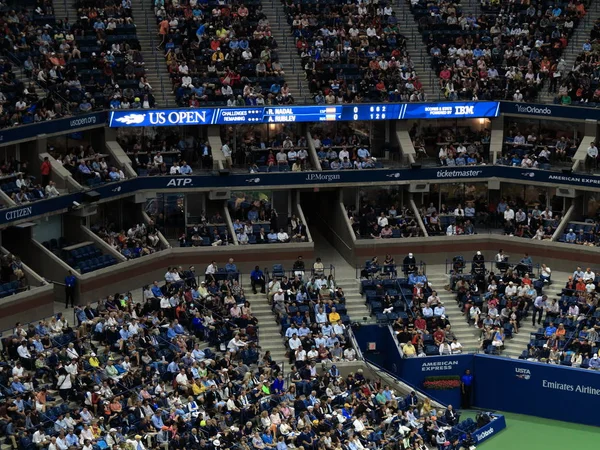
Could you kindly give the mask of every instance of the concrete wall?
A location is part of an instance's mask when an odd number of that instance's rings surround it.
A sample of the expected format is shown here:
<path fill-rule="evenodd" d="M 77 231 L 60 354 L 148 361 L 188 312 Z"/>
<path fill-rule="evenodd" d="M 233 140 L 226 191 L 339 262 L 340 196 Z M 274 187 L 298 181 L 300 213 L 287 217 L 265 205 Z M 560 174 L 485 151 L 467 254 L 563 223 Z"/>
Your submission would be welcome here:
<path fill-rule="evenodd" d="M 595 268 L 600 266 L 600 249 L 593 247 L 586 247 L 547 241 L 541 241 L 500 235 L 480 234 L 472 236 L 437 236 L 425 238 L 414 238 L 375 240 L 371 239 L 357 240 L 354 250 L 354 262 L 358 265 L 363 265 L 365 260 L 375 256 L 383 257 L 386 253 L 390 253 L 398 258 L 410 252 L 414 253 L 416 258 L 430 264 L 441 264 L 457 255 L 462 255 L 469 261 L 477 250 L 483 251 L 486 261 L 492 261 L 501 247 L 510 257 L 510 262 L 519 261 L 525 252 L 528 252 L 535 264 L 544 263 L 554 270 L 565 271 L 572 271 L 576 265 L 588 265 Z"/>
<path fill-rule="evenodd" d="M 213 260 L 222 268 L 230 257 L 234 258 L 238 268 L 243 275 L 244 283 L 256 264 L 271 271 L 273 263 L 282 263 L 286 269 L 291 268 L 298 255 L 302 255 L 305 260 L 310 260 L 314 258 L 314 243 L 291 243 L 282 245 L 272 244 L 242 246 L 183 248 L 172 248 L 90 273 L 79 276 L 78 290 L 80 295 L 79 304 L 94 301 L 111 294 L 137 289 L 156 280 L 164 280 L 164 275 L 168 266 L 182 266 L 186 268 L 193 265 L 196 269 L 196 273 L 202 275 L 209 263 Z"/>
<path fill-rule="evenodd" d="M 49 284 L 41 287 L 34 287 L 29 290 L 7 297 L 0 299 L 0 331 L 13 328 L 16 322 L 28 323 L 32 321 L 51 316 L 54 312 L 54 304 L 55 298 L 53 285 Z"/>
<path fill-rule="evenodd" d="M 300 199 L 300 204 L 307 221 L 307 227 L 314 232 L 316 228 L 337 250 L 350 263 L 353 259 L 353 249 L 354 235 L 347 219 L 341 195 L 341 190 L 319 192 L 319 196 L 313 196 L 308 192 L 302 192 Z M 327 193 L 327 197 L 323 196 Z"/>

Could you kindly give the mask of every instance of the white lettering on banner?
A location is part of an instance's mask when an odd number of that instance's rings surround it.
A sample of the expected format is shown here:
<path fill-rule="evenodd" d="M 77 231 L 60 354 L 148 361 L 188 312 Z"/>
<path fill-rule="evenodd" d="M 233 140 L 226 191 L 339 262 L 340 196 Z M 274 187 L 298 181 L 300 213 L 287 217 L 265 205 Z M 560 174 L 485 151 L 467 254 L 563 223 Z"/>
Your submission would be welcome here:
<path fill-rule="evenodd" d="M 172 111 L 168 115 L 164 112 L 149 112 L 149 120 L 152 125 L 162 125 L 167 124 L 175 125 L 179 124 L 183 125 L 200 124 L 206 123 L 207 113 L 206 111 Z"/>
<path fill-rule="evenodd" d="M 311 173 L 306 175 L 306 181 L 323 181 L 328 182 L 340 180 L 341 178 L 339 174 L 323 174 Z"/>
<path fill-rule="evenodd" d="M 593 395 L 600 396 L 600 389 L 591 386 L 579 385 L 573 385 L 565 383 L 556 382 L 545 380 L 543 380 L 543 387 L 547 389 L 551 389 L 569 392 L 575 392 L 588 395 Z"/>
<path fill-rule="evenodd" d="M 489 429 L 482 432 L 476 435 L 477 442 L 480 442 L 487 437 L 491 435 L 495 432 L 494 428 L 489 428 Z"/>
<path fill-rule="evenodd" d="M 268 122 L 296 122 L 296 117 L 292 108 L 268 108 L 265 114 L 269 116 Z"/>
<path fill-rule="evenodd" d="M 70 127 L 73 127 L 82 126 L 95 124 L 97 122 L 97 118 L 94 114 L 93 116 L 85 117 L 74 119 L 70 121 Z"/>
<path fill-rule="evenodd" d="M 455 106 L 455 114 L 458 115 L 474 115 L 474 106 Z"/>
<path fill-rule="evenodd" d="M 173 178 L 168 181 L 167 186 L 168 187 L 187 187 L 192 186 L 192 178 Z"/>
<path fill-rule="evenodd" d="M 531 374 L 530 370 L 525 368 L 515 367 L 516 378 L 520 378 L 525 380 L 529 380 L 531 378 Z"/>
<path fill-rule="evenodd" d="M 480 170 L 438 170 L 436 174 L 436 178 L 452 178 L 475 177 L 480 175 L 484 171 Z"/>
<path fill-rule="evenodd" d="M 539 107 L 528 105 L 524 105 L 516 104 L 515 106 L 517 110 L 518 113 L 536 114 L 541 115 L 552 115 L 552 110 L 548 107 L 541 108 Z"/>
<path fill-rule="evenodd" d="M 445 361 L 429 362 L 423 363 L 422 367 L 422 371 L 440 371 L 451 370 L 459 364 L 458 360 L 448 360 L 450 361 Z"/>
<path fill-rule="evenodd" d="M 583 177 L 571 176 L 555 175 L 551 175 L 547 178 L 550 180 L 567 182 L 568 183 L 594 184 L 600 185 L 600 178 L 596 179 L 592 179 Z"/>
<path fill-rule="evenodd" d="M 8 221 L 29 216 L 32 215 L 32 207 L 26 207 L 15 210 L 5 212 L 5 219 Z"/>

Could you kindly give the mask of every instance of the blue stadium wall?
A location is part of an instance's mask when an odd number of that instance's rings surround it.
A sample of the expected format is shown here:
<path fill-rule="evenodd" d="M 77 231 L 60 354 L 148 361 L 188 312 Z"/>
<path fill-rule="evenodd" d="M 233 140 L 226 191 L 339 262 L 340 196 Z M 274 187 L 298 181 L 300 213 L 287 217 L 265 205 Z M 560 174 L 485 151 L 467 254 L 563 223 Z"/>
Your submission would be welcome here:
<path fill-rule="evenodd" d="M 600 374 L 594 371 L 480 354 L 459 355 L 405 359 L 401 358 L 393 337 L 388 328 L 371 325 L 362 327 L 354 332 L 360 348 L 366 359 L 392 374 L 402 381 L 444 404 L 460 405 L 460 389 L 444 390 L 427 390 L 422 387 L 426 378 L 432 376 L 462 375 L 467 368 L 474 374 L 473 405 L 482 409 L 517 413 L 564 421 L 596 426 L 600 426 L 600 415 L 598 411 L 600 396 Z M 377 351 L 368 351 L 368 343 L 375 343 Z"/>

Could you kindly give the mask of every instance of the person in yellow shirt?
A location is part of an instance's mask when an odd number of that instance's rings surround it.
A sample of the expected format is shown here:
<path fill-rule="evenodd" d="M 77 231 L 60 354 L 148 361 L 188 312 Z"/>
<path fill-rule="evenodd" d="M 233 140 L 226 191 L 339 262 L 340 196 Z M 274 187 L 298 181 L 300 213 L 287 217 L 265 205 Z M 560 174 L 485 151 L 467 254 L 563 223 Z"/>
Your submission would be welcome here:
<path fill-rule="evenodd" d="M 402 348 L 405 357 L 408 358 L 415 357 L 416 355 L 416 350 L 412 342 L 407 342 Z"/>
<path fill-rule="evenodd" d="M 214 61 L 217 62 L 224 61 L 224 55 L 220 48 L 218 48 L 213 54 L 211 58 L 213 62 Z"/>
<path fill-rule="evenodd" d="M 340 315 L 337 311 L 335 307 L 333 307 L 331 312 L 329 314 L 329 322 L 331 323 L 335 323 L 339 321 L 340 319 Z"/>
<path fill-rule="evenodd" d="M 91 367 L 95 369 L 99 368 L 100 364 L 100 362 L 95 353 L 92 352 L 88 360 L 89 363 Z"/>
<path fill-rule="evenodd" d="M 202 382 L 201 379 L 197 379 L 193 385 L 192 386 L 192 392 L 194 396 L 197 396 L 201 394 L 206 391 L 206 388 Z"/>

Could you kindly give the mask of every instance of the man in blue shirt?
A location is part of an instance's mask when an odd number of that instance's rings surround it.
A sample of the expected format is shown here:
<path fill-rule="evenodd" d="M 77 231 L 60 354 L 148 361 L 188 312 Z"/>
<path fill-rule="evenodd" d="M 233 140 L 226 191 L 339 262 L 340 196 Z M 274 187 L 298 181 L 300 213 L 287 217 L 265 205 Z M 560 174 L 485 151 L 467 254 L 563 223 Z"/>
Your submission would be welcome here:
<path fill-rule="evenodd" d="M 182 161 L 180 168 L 180 174 L 185 175 L 191 175 L 192 173 L 192 169 L 186 161 Z"/>
<path fill-rule="evenodd" d="M 161 411 L 159 410 L 158 409 L 152 417 L 151 421 L 156 430 L 160 432 L 164 426 L 164 424 L 161 415 Z"/>
<path fill-rule="evenodd" d="M 467 369 L 464 374 L 461 378 L 461 392 L 462 396 L 461 409 L 469 409 L 471 402 L 471 394 L 473 381 L 473 377 L 471 374 L 469 369 Z"/>
<path fill-rule="evenodd" d="M 229 259 L 225 266 L 226 271 L 231 273 L 233 272 L 237 272 L 237 267 L 235 263 L 234 262 L 233 258 L 229 258 Z"/>
<path fill-rule="evenodd" d="M 553 322 L 551 322 L 548 327 L 546 327 L 545 333 L 545 337 L 547 338 L 551 337 L 556 333 L 557 329 Z"/>
<path fill-rule="evenodd" d="M 68 308 L 69 306 L 69 300 L 73 309 L 74 307 L 75 286 L 77 280 L 70 269 L 65 279 L 65 307 Z"/>
<path fill-rule="evenodd" d="M 152 294 L 156 297 L 154 298 L 161 298 L 163 297 L 163 293 L 160 288 L 158 284 L 158 281 L 155 281 L 154 284 L 151 289 Z"/>
<path fill-rule="evenodd" d="M 265 294 L 265 280 L 264 273 L 260 269 L 258 264 L 251 273 L 251 283 L 252 289 L 254 294 L 257 294 L 257 285 L 261 287 L 261 293 Z"/>

